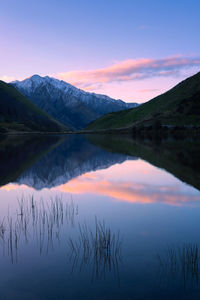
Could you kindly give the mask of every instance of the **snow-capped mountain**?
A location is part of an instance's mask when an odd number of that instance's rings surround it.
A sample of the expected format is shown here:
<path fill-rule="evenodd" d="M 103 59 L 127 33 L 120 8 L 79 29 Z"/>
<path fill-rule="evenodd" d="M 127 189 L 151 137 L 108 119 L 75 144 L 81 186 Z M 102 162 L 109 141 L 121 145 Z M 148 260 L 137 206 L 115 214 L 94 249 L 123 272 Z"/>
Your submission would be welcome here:
<path fill-rule="evenodd" d="M 82 129 L 89 123 L 99 117 L 107 113 L 131 108 L 137 106 L 137 103 L 127 103 L 121 100 L 116 100 L 104 95 L 86 92 L 71 85 L 67 82 L 49 77 L 48 76 L 42 77 L 38 75 L 33 75 L 33 76 L 22 81 L 10 82 L 20 92 L 41 108 L 60 122 L 73 129 Z"/>

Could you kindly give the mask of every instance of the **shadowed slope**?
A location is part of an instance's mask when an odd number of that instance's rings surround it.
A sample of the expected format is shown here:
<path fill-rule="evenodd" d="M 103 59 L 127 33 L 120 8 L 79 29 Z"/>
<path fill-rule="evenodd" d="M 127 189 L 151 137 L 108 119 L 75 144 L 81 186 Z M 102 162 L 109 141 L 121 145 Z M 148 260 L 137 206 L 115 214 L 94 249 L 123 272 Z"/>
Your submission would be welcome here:
<path fill-rule="evenodd" d="M 62 125 L 47 114 L 29 100 L 22 95 L 12 86 L 0 80 L 0 132 L 13 131 L 37 131 L 54 132 L 65 131 L 68 129 L 63 125 Z"/>

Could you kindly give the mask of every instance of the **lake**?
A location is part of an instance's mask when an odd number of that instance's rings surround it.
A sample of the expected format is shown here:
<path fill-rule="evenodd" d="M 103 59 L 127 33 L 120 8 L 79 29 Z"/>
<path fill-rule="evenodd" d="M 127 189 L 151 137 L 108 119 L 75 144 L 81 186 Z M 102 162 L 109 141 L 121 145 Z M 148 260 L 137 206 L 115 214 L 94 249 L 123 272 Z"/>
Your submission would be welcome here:
<path fill-rule="evenodd" d="M 133 140 L 130 136 L 88 135 L 47 136 L 22 137 L 17 136 L 1 137 L 0 144 L 0 287 L 1 299 L 59 300 L 66 299 L 199 299 L 200 291 L 200 142 L 188 139 L 184 141 L 176 139 L 160 140 Z"/>

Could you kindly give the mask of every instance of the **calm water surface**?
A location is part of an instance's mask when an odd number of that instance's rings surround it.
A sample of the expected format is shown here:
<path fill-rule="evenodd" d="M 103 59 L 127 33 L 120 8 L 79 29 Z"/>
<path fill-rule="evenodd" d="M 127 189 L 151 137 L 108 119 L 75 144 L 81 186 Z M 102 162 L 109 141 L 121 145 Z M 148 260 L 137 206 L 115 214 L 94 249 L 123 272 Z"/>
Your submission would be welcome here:
<path fill-rule="evenodd" d="M 0 267 L 0 291 L 1 299 L 42 299 L 196 299 L 200 298 L 200 262 L 199 258 L 200 234 L 200 195 L 199 148 L 190 141 L 184 143 L 171 141 L 164 142 L 135 142 L 129 138 L 70 135 L 66 137 L 19 138 L 13 137 L 0 140 Z"/>

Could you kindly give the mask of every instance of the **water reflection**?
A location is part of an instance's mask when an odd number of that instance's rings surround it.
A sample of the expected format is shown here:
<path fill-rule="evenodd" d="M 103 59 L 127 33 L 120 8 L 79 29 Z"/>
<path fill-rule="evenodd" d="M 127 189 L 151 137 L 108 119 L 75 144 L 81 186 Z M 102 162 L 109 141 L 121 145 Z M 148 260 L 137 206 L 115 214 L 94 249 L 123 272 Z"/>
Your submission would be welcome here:
<path fill-rule="evenodd" d="M 73 135 L 68 136 L 49 136 L 28 138 L 10 137 L 1 141 L 0 150 L 0 162 L 1 174 L 0 179 L 2 184 L 11 181 L 15 181 L 15 184 L 8 184 L 2 188 L 6 190 L 17 189 L 18 185 L 25 188 L 31 187 L 37 190 L 48 188 L 67 193 L 78 194 L 85 194 L 87 193 L 109 197 L 118 201 L 123 201 L 131 203 L 143 203 L 143 204 L 160 202 L 172 205 L 181 205 L 187 203 L 191 205 L 198 203 L 200 199 L 199 194 L 191 189 L 189 193 L 185 191 L 185 187 L 174 180 L 175 184 L 168 184 L 167 180 L 169 176 L 165 176 L 161 183 L 163 175 L 162 171 L 153 167 L 153 164 L 170 172 L 178 178 L 198 188 L 200 180 L 199 157 L 200 143 L 191 141 L 179 141 L 169 140 L 156 143 L 147 140 L 137 141 L 128 136 L 99 136 L 93 135 L 89 136 Z M 141 158 L 151 163 L 149 164 L 138 158 Z M 148 174 L 149 172 L 148 180 L 144 181 Z M 102 175 L 100 170 L 105 170 Z M 151 180 L 155 178 L 154 182 Z M 119 174 L 118 178 L 115 177 Z"/>
<path fill-rule="evenodd" d="M 3 255 L 8 255 L 10 258 L 12 263 L 18 263 L 18 253 L 24 245 L 34 241 L 39 250 L 40 256 L 44 252 L 48 255 L 49 250 L 54 248 L 55 242 L 60 243 L 60 235 L 61 229 L 65 226 L 75 226 L 75 219 L 78 214 L 78 206 L 75 205 L 73 201 L 67 202 L 61 197 L 57 196 L 48 202 L 44 202 L 41 198 L 39 202 L 35 200 L 33 196 L 26 197 L 22 196 L 18 201 L 18 204 L 15 211 L 11 214 L 9 208 L 7 215 L 3 217 L 0 223 L 0 237 Z"/>
<path fill-rule="evenodd" d="M 0 141 L 0 209 L 0 242 L 2 247 L 0 285 L 2 299 L 81 299 L 85 298 L 90 299 L 134 299 L 185 299 L 184 284 L 185 291 L 189 291 L 187 299 L 198 299 L 200 290 L 199 281 L 199 259 L 196 251 L 200 239 L 199 226 L 200 201 L 199 184 L 199 149 L 198 142 L 169 140 L 156 142 L 145 140 L 138 141 L 126 136 L 92 136 L 70 135 L 72 136 L 28 137 L 8 137 Z M 175 245 L 173 249 L 164 251 L 166 245 Z M 158 273 L 158 260 L 154 253 L 159 253 L 160 260 Z M 185 251 L 180 245 L 186 244 Z M 161 280 L 159 288 L 157 284 L 159 278 Z M 94 222 L 95 214 L 99 218 Z"/>
<path fill-rule="evenodd" d="M 136 140 L 129 136 L 118 136 L 112 135 L 108 137 L 102 135 L 97 137 L 97 136 L 92 135 L 87 137 L 90 141 L 108 151 L 111 151 L 116 153 L 120 153 L 141 158 L 155 166 L 162 168 L 169 172 L 182 181 L 187 183 L 200 190 L 200 154 L 200 142 L 198 138 L 194 139 L 177 140 L 170 138 L 166 140 L 150 140 L 144 139 Z"/>
<path fill-rule="evenodd" d="M 168 183 L 162 184 L 156 181 L 162 176 L 159 170 L 153 184 L 145 183 L 146 182 L 140 183 L 134 181 L 133 174 L 131 179 L 122 180 L 124 178 L 116 178 L 115 168 L 113 167 L 109 170 L 104 172 L 103 179 L 100 172 L 93 172 L 84 174 L 66 183 L 55 188 L 57 190 L 67 193 L 78 194 L 91 193 L 95 195 L 104 196 L 120 201 L 131 203 L 149 204 L 152 203 L 164 203 L 170 205 L 178 205 L 176 206 L 187 204 L 194 205 L 199 203 L 200 199 L 199 193 L 187 193 L 181 189 L 180 185 L 168 185 Z M 151 166 L 144 165 L 143 161 L 138 160 L 137 162 L 129 162 L 117 167 L 121 174 L 126 174 L 128 178 L 129 169 L 131 169 L 131 174 L 135 168 L 135 170 L 146 168 L 148 172 L 148 167 L 151 168 Z M 137 172 L 136 177 L 140 175 Z M 152 177 L 152 173 L 148 174 Z M 115 175 L 111 175 L 112 172 Z"/>
<path fill-rule="evenodd" d="M 187 243 L 180 246 L 168 247 L 166 251 L 160 255 L 160 254 L 157 255 L 160 269 L 158 276 L 160 280 L 160 288 L 171 288 L 175 283 L 175 286 L 180 285 L 186 291 L 194 287 L 198 288 L 200 285 L 200 262 L 199 249 L 199 245 L 195 243 L 193 244 Z"/>
<path fill-rule="evenodd" d="M 91 274 L 91 279 L 105 279 L 107 273 L 112 273 L 119 281 L 119 275 L 118 264 L 122 257 L 121 252 L 122 239 L 119 230 L 116 234 L 104 222 L 99 220 L 95 216 L 95 223 L 89 225 L 85 222 L 78 222 L 79 209 L 73 200 L 67 201 L 61 196 L 57 196 L 46 201 L 42 199 L 36 201 L 33 195 L 26 197 L 22 195 L 18 200 L 16 209 L 8 210 L 7 215 L 3 216 L 0 222 L 0 244 L 2 248 L 2 254 L 9 257 L 12 264 L 20 262 L 21 254 L 22 249 L 29 244 L 34 248 L 38 250 L 40 255 L 48 255 L 50 250 L 56 251 L 60 244 L 64 248 L 70 264 L 72 273 L 81 272 L 85 267 Z M 72 237 L 69 233 L 69 227 L 74 228 Z"/>
<path fill-rule="evenodd" d="M 158 144 L 147 141 L 136 141 L 129 137 L 93 135 L 86 138 L 83 136 L 71 135 L 66 137 L 60 136 L 29 137 L 11 137 L 1 140 L 0 147 L 0 184 L 3 185 L 7 183 L 15 181 L 38 189 L 60 185 L 84 173 L 97 170 L 103 168 L 107 168 L 112 165 L 117 163 L 121 163 L 129 159 L 135 159 L 139 157 L 146 160 L 152 164 L 165 169 L 175 175 L 175 176 L 199 189 L 200 175 L 199 165 L 200 165 L 199 157 L 200 143 L 189 141 L 173 141 L 175 140 L 162 141 Z"/>
<path fill-rule="evenodd" d="M 59 137 L 53 136 L 47 137 L 49 136 L 44 136 L 39 138 L 35 136 L 1 136 L 0 143 L 0 186 L 16 181 L 20 176 L 22 174 L 39 160 L 43 156 L 54 147 L 58 146 L 61 141 Z"/>
<path fill-rule="evenodd" d="M 136 159 L 136 158 L 121 154 L 113 153 L 108 152 L 90 143 L 84 136 L 76 135 L 71 135 L 64 138 L 59 138 L 59 144 L 52 144 L 51 150 L 18 177 L 16 181 L 19 184 L 25 184 L 34 188 L 35 189 L 49 188 L 57 186 L 67 182 L 72 179 L 84 173 L 101 169 L 105 169 L 114 164 L 121 163 L 129 159 Z"/>
<path fill-rule="evenodd" d="M 127 136 L 101 136 L 91 135 L 86 137 L 79 135 L 71 135 L 66 137 L 58 136 L 28 137 L 11 137 L 0 140 L 0 185 L 4 185 L 12 182 L 32 187 L 35 189 L 50 188 L 64 184 L 81 175 L 89 172 L 107 168 L 113 165 L 122 163 L 128 160 L 135 160 L 139 157 L 160 168 L 163 168 L 181 180 L 199 189 L 200 189 L 200 158 L 199 154 L 200 148 L 200 142 L 187 140 L 183 141 L 165 140 L 158 143 L 146 140 L 139 141 Z M 109 186 L 110 190 L 117 190 L 117 186 Z M 98 183 L 103 185 L 103 182 Z"/>
<path fill-rule="evenodd" d="M 112 273 L 116 277 L 119 283 L 119 272 L 118 265 L 122 258 L 121 253 L 121 249 L 122 241 L 120 233 L 113 233 L 111 229 L 105 225 L 105 222 L 98 221 L 95 217 L 95 224 L 89 227 L 85 222 L 83 225 L 79 224 L 79 233 L 77 239 L 69 238 L 68 243 L 71 252 L 69 257 L 72 264 L 72 273 L 77 271 L 81 272 L 83 268 L 87 268 L 87 273 L 90 272 L 92 281 L 95 279 L 100 280 L 106 278 L 107 273 Z"/>

